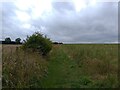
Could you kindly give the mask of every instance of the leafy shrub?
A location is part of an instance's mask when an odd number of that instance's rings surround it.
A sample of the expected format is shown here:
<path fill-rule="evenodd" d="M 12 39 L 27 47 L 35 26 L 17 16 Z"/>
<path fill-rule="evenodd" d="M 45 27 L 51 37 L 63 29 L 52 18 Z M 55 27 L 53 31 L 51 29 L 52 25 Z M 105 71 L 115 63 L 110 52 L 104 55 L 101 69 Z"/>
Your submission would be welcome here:
<path fill-rule="evenodd" d="M 27 36 L 27 38 L 24 42 L 23 47 L 25 49 L 32 49 L 34 51 L 38 51 L 43 55 L 47 55 L 50 51 L 52 48 L 52 43 L 48 37 L 47 39 L 46 35 L 44 38 L 43 34 L 39 33 L 40 32 L 36 32 L 30 36 Z"/>

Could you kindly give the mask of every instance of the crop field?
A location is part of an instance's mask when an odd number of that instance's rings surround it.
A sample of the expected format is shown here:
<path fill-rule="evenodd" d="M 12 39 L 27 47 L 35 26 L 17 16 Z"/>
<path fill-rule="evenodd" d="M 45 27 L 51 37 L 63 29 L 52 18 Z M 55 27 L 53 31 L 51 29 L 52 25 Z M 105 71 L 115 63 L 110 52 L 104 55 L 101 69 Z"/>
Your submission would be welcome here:
<path fill-rule="evenodd" d="M 3 75 L 2 82 L 3 88 L 27 88 L 31 87 L 36 88 L 113 88 L 118 87 L 118 45 L 116 44 L 65 44 L 61 45 L 53 45 L 53 47 L 51 51 L 48 56 L 44 57 L 42 57 L 39 53 L 35 52 L 27 51 L 23 51 L 20 46 L 21 45 L 3 45 L 2 52 L 2 62 L 3 70 L 2 68 Z"/>

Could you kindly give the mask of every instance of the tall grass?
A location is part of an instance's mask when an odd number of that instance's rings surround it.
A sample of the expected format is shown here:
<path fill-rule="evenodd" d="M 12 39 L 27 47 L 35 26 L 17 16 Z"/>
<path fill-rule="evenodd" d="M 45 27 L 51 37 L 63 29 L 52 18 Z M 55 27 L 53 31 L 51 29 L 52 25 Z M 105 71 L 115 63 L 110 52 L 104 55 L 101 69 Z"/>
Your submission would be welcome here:
<path fill-rule="evenodd" d="M 116 45 L 106 45 L 100 44 L 102 45 L 96 44 L 97 45 L 90 44 L 88 45 L 84 44 L 80 45 L 80 44 L 78 45 L 55 45 L 51 52 L 49 60 L 48 77 L 44 78 L 42 82 L 42 86 L 45 88 L 117 88 L 118 86 L 118 76 L 117 78 L 118 72 L 118 46 Z"/>
<path fill-rule="evenodd" d="M 78 66 L 79 67 L 81 71 L 78 71 L 78 73 L 80 76 L 82 71 L 82 75 L 87 76 L 88 76 L 93 80 L 96 87 L 117 87 L 118 85 L 118 76 L 117 78 L 118 74 L 118 45 L 113 44 L 109 45 L 111 44 L 100 44 L 102 45 L 98 44 L 95 45 L 91 44 L 84 44 L 80 45 L 63 45 L 62 47 L 64 51 L 65 52 L 66 52 L 69 57 L 70 58 L 75 61 Z M 96 83 L 98 84 L 95 84 Z"/>
<path fill-rule="evenodd" d="M 19 47 L 21 46 L 9 45 L 3 45 L 3 49 L 2 47 L 3 53 L 2 52 L 3 60 L 3 78 L 2 80 L 3 88 L 20 88 L 37 87 L 41 87 L 40 85 L 41 81 L 40 83 L 41 78 L 43 78 L 47 71 L 47 64 L 46 60 L 41 57 L 43 56 L 39 56 L 41 55 L 35 52 L 25 51 L 24 51 Z"/>
<path fill-rule="evenodd" d="M 2 51 L 3 50 L 2 56 L 3 60 L 3 87 L 24 88 L 30 87 L 34 87 L 39 88 L 37 87 L 48 88 L 113 88 L 118 87 L 118 45 L 97 44 L 95 45 L 91 44 L 67 45 L 62 44 L 64 45 L 53 45 L 53 48 L 48 57 L 49 58 L 44 58 L 37 53 L 37 52 L 24 51 L 19 47 L 21 46 L 9 45 L 3 45 Z"/>

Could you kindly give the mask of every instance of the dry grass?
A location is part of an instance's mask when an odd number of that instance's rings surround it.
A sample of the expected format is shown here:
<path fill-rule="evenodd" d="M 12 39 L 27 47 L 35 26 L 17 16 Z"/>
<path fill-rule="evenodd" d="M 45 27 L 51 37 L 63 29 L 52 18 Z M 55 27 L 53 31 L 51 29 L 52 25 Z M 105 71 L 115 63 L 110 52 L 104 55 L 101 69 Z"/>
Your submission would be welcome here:
<path fill-rule="evenodd" d="M 52 88 L 56 87 L 71 88 L 95 88 L 93 87 L 102 88 L 114 88 L 118 86 L 118 76 L 117 78 L 118 70 L 118 45 L 90 45 L 66 45 L 62 44 L 64 45 L 53 45 L 53 49 L 51 51 L 49 55 L 49 58 L 47 58 L 48 61 L 44 60 L 46 59 L 41 56 L 36 52 L 24 51 L 17 45 L 3 45 L 3 49 L 2 47 L 3 53 L 2 52 L 3 59 L 3 87 L 15 87 L 19 88 L 28 87 L 43 87 Z M 49 68 L 46 67 L 48 66 Z"/>
<path fill-rule="evenodd" d="M 96 85 L 94 86 L 107 87 L 117 87 L 118 85 L 118 76 L 117 78 L 118 74 L 118 47 L 117 43 L 116 45 L 108 44 L 110 45 L 103 45 L 105 44 L 99 45 L 100 44 L 95 45 L 89 44 L 91 45 L 86 45 L 82 44 L 84 45 L 63 45 L 62 47 L 65 52 L 66 52 L 70 59 L 74 60 L 80 69 L 81 71 L 77 72 L 79 73 L 79 72 L 83 74 L 84 76 L 88 76 L 96 83 L 100 85 Z"/>
<path fill-rule="evenodd" d="M 40 79 L 43 78 L 47 70 L 47 63 L 45 59 L 43 59 L 41 55 L 37 53 L 28 51 L 24 51 L 19 47 L 21 46 L 15 45 L 3 45 L 2 51 L 3 49 L 2 57 L 3 55 L 3 87 L 15 88 L 32 87 L 39 86 L 40 88 L 40 85 L 37 85 L 36 82 L 40 82 Z"/>

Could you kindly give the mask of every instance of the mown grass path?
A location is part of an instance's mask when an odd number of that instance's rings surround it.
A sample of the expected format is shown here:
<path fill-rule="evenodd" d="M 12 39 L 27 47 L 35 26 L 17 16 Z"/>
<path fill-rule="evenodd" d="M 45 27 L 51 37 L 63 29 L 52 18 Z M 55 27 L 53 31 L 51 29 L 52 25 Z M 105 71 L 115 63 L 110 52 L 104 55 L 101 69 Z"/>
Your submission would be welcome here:
<path fill-rule="evenodd" d="M 84 73 L 81 67 L 79 67 L 75 60 L 71 59 L 68 54 L 64 51 L 63 47 L 59 46 L 55 46 L 52 51 L 49 59 L 48 73 L 47 77 L 44 78 L 41 83 L 42 83 L 42 87 L 45 88 L 79 88 L 90 87 L 89 84 L 90 83 L 91 85 L 90 79 L 89 81 L 89 77 L 83 76 L 86 75 L 82 73 Z"/>
<path fill-rule="evenodd" d="M 65 53 L 61 47 L 58 46 L 54 48 L 51 54 L 50 60 L 49 61 L 48 72 L 48 76 L 43 80 L 42 85 L 44 88 L 54 88 L 65 87 L 69 88 L 67 87 L 73 87 L 75 83 L 77 83 L 78 78 L 77 71 L 78 70 L 77 67 L 76 63 L 68 57 L 66 53 Z"/>

